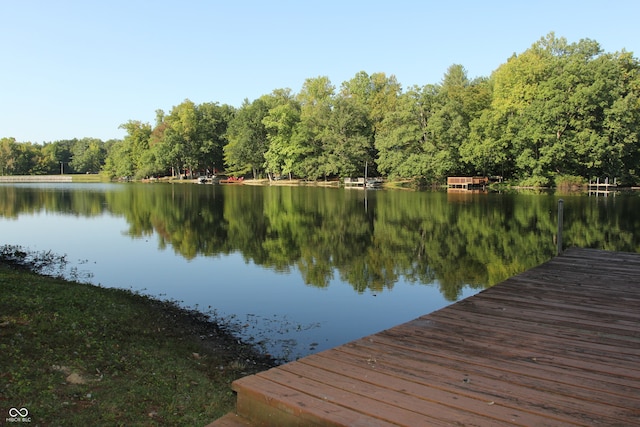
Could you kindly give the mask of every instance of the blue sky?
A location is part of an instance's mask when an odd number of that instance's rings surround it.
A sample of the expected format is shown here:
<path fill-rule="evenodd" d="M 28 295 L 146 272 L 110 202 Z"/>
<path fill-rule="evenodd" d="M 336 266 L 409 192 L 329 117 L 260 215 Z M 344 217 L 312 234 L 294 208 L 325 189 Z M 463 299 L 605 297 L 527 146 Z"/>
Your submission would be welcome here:
<path fill-rule="evenodd" d="M 133 120 L 154 123 L 156 108 L 167 112 L 187 98 L 197 103 L 214 102 L 239 107 L 245 97 L 251 101 L 278 88 L 290 88 L 297 93 L 307 78 L 327 75 L 336 88 L 359 72 L 394 74 L 403 87 L 439 83 L 450 64 L 463 64 L 470 77 L 487 76 L 514 53 L 521 53 L 551 31 L 573 43 L 585 37 L 598 41 L 605 52 L 628 51 L 640 56 L 640 4 L 637 0 L 619 1 L 464 1 L 449 2 L 420 0 L 316 1 L 237 1 L 43 0 L 0 0 L 0 137 L 13 137 L 20 142 L 41 142 L 84 137 L 121 138 L 125 135 L 118 125 Z"/>

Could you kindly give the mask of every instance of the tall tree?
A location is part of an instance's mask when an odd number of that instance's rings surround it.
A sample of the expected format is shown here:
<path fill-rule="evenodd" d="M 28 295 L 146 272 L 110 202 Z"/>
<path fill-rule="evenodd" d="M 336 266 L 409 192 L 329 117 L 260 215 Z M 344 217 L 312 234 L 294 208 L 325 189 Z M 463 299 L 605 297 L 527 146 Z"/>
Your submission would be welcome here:
<path fill-rule="evenodd" d="M 334 102 L 334 106 L 329 116 L 326 128 L 323 133 L 323 148 L 322 162 L 319 166 L 319 172 L 325 176 L 332 175 L 337 175 L 341 177 L 353 177 L 362 173 L 363 165 L 370 160 L 369 155 L 371 141 L 370 124 L 366 108 L 355 99 L 342 96 L 338 96 Z"/>
<path fill-rule="evenodd" d="M 193 102 L 187 99 L 180 104 L 173 107 L 169 115 L 165 117 L 167 127 L 164 133 L 162 144 L 157 148 L 159 155 L 163 162 L 171 166 L 179 175 L 183 169 L 191 174 L 198 164 L 199 156 L 197 131 L 198 125 L 196 106 Z"/>
<path fill-rule="evenodd" d="M 301 91 L 297 96 L 297 100 L 300 106 L 300 122 L 296 133 L 292 136 L 296 139 L 292 143 L 297 148 L 300 160 L 295 165 L 294 172 L 298 175 L 310 179 L 317 179 L 327 172 L 322 170 L 327 163 L 326 155 L 327 151 L 325 138 L 329 119 L 333 108 L 333 97 L 335 89 L 328 77 L 324 76 L 306 80 Z"/>
<path fill-rule="evenodd" d="M 59 174 L 71 172 L 70 162 L 72 157 L 72 147 L 76 140 L 60 140 L 49 143 L 44 143 L 41 149 L 42 155 L 42 162 L 41 169 L 44 174 Z"/>
<path fill-rule="evenodd" d="M 0 174 L 7 175 L 25 175 L 42 174 L 47 171 L 42 167 L 45 165 L 42 152 L 42 146 L 28 142 L 17 143 L 14 138 L 3 138 L 0 142 Z"/>
<path fill-rule="evenodd" d="M 103 141 L 95 138 L 82 138 L 74 143 L 72 150 L 73 157 L 70 164 L 77 173 L 98 173 L 102 168 L 105 162 L 106 154 Z"/>
<path fill-rule="evenodd" d="M 486 176 L 510 176 L 514 173 L 510 140 L 507 133 L 510 129 L 507 125 L 507 116 L 494 109 L 487 109 L 482 111 L 480 116 L 474 119 L 470 124 L 469 138 L 461 144 L 460 150 L 461 160 L 470 166 L 474 174 Z"/>
<path fill-rule="evenodd" d="M 255 179 L 264 171 L 265 153 L 268 147 L 267 130 L 262 121 L 269 111 L 268 96 L 263 96 L 250 103 L 245 99 L 243 104 L 229 124 L 227 133 L 228 143 L 224 148 L 224 159 L 227 167 L 231 173 L 242 175 L 251 171 Z"/>
<path fill-rule="evenodd" d="M 134 175 L 141 176 L 140 171 L 149 167 L 145 162 L 145 154 L 150 148 L 150 139 L 151 129 L 150 124 L 132 120 L 122 125 L 119 128 L 126 130 L 127 134 L 124 142 L 130 146 L 131 159 L 134 169 Z"/>
<path fill-rule="evenodd" d="M 136 174 L 136 170 L 131 152 L 131 145 L 127 142 L 125 137 L 125 140 L 119 140 L 114 142 L 109 148 L 103 169 L 111 178 L 126 179 L 133 178 Z"/>
<path fill-rule="evenodd" d="M 366 72 L 362 71 L 355 75 L 352 79 L 342 84 L 341 91 L 341 95 L 351 99 L 362 108 L 367 111 L 368 121 L 368 129 L 362 132 L 369 137 L 368 149 L 364 161 L 368 162 L 372 170 L 376 170 L 376 165 L 374 161 L 378 156 L 377 147 L 378 145 L 377 138 L 380 133 L 388 134 L 393 129 L 385 129 L 385 118 L 394 112 L 398 104 L 398 100 L 402 93 L 402 89 L 395 76 L 392 75 L 387 77 L 385 73 L 375 73 L 369 76 Z"/>
<path fill-rule="evenodd" d="M 9 138 L 5 137 L 5 138 L 0 139 L 0 175 L 13 175 L 15 168 L 17 144 L 15 138 Z"/>
<path fill-rule="evenodd" d="M 371 82 L 370 90 L 368 100 L 370 107 L 370 119 L 372 123 L 374 134 L 380 129 L 380 126 L 386 115 L 395 110 L 398 98 L 402 92 L 402 87 L 394 75 L 387 77 L 385 73 L 375 73 L 370 76 Z"/>
<path fill-rule="evenodd" d="M 144 123 L 140 121 L 132 120 L 119 126 L 128 133 L 123 140 L 115 142 L 110 145 L 106 156 L 104 170 L 112 177 L 134 177 L 139 178 L 151 175 L 156 172 L 156 168 L 149 159 L 151 127 L 148 123 Z"/>
<path fill-rule="evenodd" d="M 228 144 L 227 133 L 228 126 L 236 112 L 234 108 L 228 105 L 220 105 L 216 103 L 204 103 L 197 106 L 197 139 L 196 143 L 198 150 L 198 160 L 197 167 L 212 172 L 223 167 L 224 161 L 223 148 Z"/>
<path fill-rule="evenodd" d="M 297 136 L 300 119 L 300 107 L 298 102 L 294 100 L 289 89 L 281 89 L 273 92 L 271 96 L 273 105 L 269 110 L 268 114 L 263 118 L 262 122 L 268 131 L 267 138 L 269 142 L 269 147 L 265 153 L 265 169 L 271 178 L 275 174 L 287 174 L 291 178 L 294 168 L 295 163 L 299 160 L 304 148 L 299 145 Z"/>
<path fill-rule="evenodd" d="M 436 99 L 437 105 L 427 124 L 427 142 L 430 146 L 428 151 L 431 152 L 432 171 L 436 180 L 443 180 L 449 174 L 457 175 L 463 171 L 459 157 L 459 147 L 468 136 L 469 132 L 469 121 L 464 102 L 465 93 L 470 83 L 463 65 L 455 64 L 450 66 L 445 74 Z"/>
<path fill-rule="evenodd" d="M 574 97 L 576 102 L 580 102 L 581 98 L 587 100 L 591 106 L 584 112 L 584 117 L 576 128 L 576 151 L 579 155 L 578 165 L 583 176 L 596 177 L 618 177 L 624 184 L 637 182 L 638 173 L 637 169 L 640 162 L 640 63 L 627 52 L 620 53 L 601 55 L 589 64 L 593 75 L 591 84 L 583 88 Z"/>
<path fill-rule="evenodd" d="M 414 87 L 399 97 L 396 109 L 388 114 L 381 123 L 380 129 L 376 137 L 376 147 L 379 153 L 377 161 L 379 170 L 383 173 L 395 178 L 413 178 L 422 181 L 433 181 L 435 173 L 432 169 L 434 164 L 431 160 L 434 154 L 433 145 L 429 140 L 427 132 L 427 127 L 429 120 L 433 116 L 439 89 L 437 86 L 430 85 L 422 88 Z"/>
<path fill-rule="evenodd" d="M 549 184 L 556 174 L 573 174 L 592 177 L 611 174 L 625 176 L 632 170 L 619 161 L 620 155 L 612 155 L 612 147 L 626 147 L 636 153 L 633 131 L 620 141 L 608 131 L 619 126 L 612 124 L 621 118 L 621 96 L 631 102 L 630 114 L 623 113 L 633 122 L 634 90 L 626 83 L 630 75 L 637 74 L 637 61 L 617 61 L 624 56 L 603 54 L 598 43 L 587 39 L 572 44 L 550 33 L 522 54 L 511 58 L 493 74 L 494 94 L 489 113 L 485 113 L 475 124 L 473 140 L 478 141 L 482 137 L 490 146 L 484 152 L 501 146 L 507 152 L 503 164 L 511 165 L 516 176 L 531 184 Z"/>

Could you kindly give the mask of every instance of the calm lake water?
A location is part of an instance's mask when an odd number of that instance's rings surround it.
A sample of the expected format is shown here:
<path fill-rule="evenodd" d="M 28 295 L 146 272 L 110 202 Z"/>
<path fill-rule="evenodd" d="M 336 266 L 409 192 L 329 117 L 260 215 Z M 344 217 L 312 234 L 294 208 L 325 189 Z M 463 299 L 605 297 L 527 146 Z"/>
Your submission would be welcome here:
<path fill-rule="evenodd" d="M 291 360 L 365 336 L 436 310 L 550 259 L 556 252 L 557 199 L 564 199 L 564 245 L 639 252 L 638 230 L 640 197 L 634 193 L 603 196 L 543 194 L 449 194 L 445 192 L 371 191 L 308 187 L 273 187 L 161 184 L 0 184 L 0 245 L 17 245 L 34 250 L 63 254 L 81 274 L 91 274 L 85 281 L 108 287 L 120 287 L 178 302 L 229 322 L 235 332 L 280 359 Z"/>

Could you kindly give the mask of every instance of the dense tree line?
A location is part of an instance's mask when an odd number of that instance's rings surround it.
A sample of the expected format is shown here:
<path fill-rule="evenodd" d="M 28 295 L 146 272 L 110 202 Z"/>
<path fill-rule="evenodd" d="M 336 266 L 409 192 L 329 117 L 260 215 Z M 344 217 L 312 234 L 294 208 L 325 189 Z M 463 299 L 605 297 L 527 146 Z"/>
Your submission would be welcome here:
<path fill-rule="evenodd" d="M 75 172 L 96 171 L 99 164 L 111 177 L 191 174 L 223 170 L 230 174 L 258 177 L 291 176 L 312 180 L 362 175 L 366 164 L 369 174 L 426 182 L 441 182 L 450 175 L 497 175 L 531 185 L 549 185 L 558 177 L 617 177 L 622 183 L 638 183 L 640 153 L 640 63 L 630 52 L 605 53 L 594 40 L 584 39 L 572 44 L 550 33 L 521 54 L 512 56 L 488 77 L 470 79 L 462 65 L 451 65 L 440 83 L 403 89 L 395 77 L 380 73 L 360 72 L 337 88 L 324 76 L 307 79 L 298 93 L 279 88 L 250 102 L 246 100 L 239 108 L 215 103 L 195 104 L 187 99 L 166 114 L 158 109 L 154 125 L 131 120 L 121 126 L 126 132 L 124 139 L 105 143 L 90 139 L 57 142 L 40 146 L 4 138 L 0 147 L 0 174 L 51 173 L 64 162 Z"/>
<path fill-rule="evenodd" d="M 62 140 L 51 143 L 38 144 L 17 142 L 14 138 L 1 138 L 0 143 L 0 175 L 34 175 L 72 173 L 99 173 L 103 167 L 109 148 L 114 142 L 113 140 L 105 142 L 99 139 L 93 138 Z"/>

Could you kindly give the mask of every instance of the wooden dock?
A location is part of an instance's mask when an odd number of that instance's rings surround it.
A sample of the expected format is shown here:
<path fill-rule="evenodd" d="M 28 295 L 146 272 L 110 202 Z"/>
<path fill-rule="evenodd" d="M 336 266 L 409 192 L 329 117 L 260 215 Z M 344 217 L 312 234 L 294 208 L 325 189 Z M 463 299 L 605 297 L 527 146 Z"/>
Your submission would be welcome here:
<path fill-rule="evenodd" d="M 488 177 L 483 177 L 476 176 L 472 177 L 447 177 L 447 185 L 449 189 L 464 189 L 462 190 L 480 189 L 485 188 L 489 183 Z"/>
<path fill-rule="evenodd" d="M 618 189 L 617 180 L 615 177 L 613 184 L 609 184 L 609 179 L 607 178 L 600 183 L 599 177 L 595 182 L 589 181 L 588 187 L 589 195 L 597 195 L 595 196 L 602 195 L 607 196 L 612 193 L 614 194 Z"/>
<path fill-rule="evenodd" d="M 587 249 L 571 249 L 550 261 L 443 309 L 390 329 L 234 382 L 233 387 L 237 394 L 237 414 L 229 414 L 209 426 L 491 426 L 640 426 L 640 255 Z"/>

